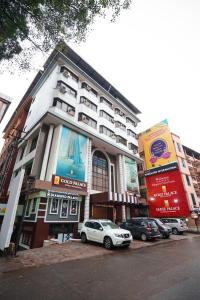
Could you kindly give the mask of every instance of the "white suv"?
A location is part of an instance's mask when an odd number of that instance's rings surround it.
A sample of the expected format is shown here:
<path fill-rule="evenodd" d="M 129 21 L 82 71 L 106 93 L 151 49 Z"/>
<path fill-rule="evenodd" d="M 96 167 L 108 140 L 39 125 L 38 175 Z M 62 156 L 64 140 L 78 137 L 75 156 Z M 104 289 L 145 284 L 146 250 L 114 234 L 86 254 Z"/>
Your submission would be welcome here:
<path fill-rule="evenodd" d="M 188 229 L 185 219 L 177 218 L 162 218 L 163 223 L 164 223 L 170 227 L 171 227 L 173 235 L 174 234 L 183 234 L 184 231 L 188 230 Z"/>
<path fill-rule="evenodd" d="M 103 244 L 106 249 L 110 249 L 114 246 L 120 246 L 129 247 L 130 244 L 132 240 L 132 236 L 130 232 L 128 230 L 122 229 L 110 220 L 99 219 L 99 220 L 94 219 L 90 219 L 90 220 L 85 221 L 82 226 L 80 234 L 82 243 L 86 243 L 88 241 L 92 241 L 97 242 Z"/>

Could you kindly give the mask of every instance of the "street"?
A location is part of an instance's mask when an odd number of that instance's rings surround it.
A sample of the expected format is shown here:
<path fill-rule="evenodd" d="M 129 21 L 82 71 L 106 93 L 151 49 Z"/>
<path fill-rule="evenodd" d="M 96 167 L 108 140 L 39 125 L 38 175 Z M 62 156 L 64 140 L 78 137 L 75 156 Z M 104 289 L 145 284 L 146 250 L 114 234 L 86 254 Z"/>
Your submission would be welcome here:
<path fill-rule="evenodd" d="M 199 299 L 200 287 L 199 281 L 200 275 L 200 237 L 190 239 L 177 241 L 172 243 L 162 244 L 150 247 L 143 248 L 136 250 L 119 249 L 114 251 L 115 254 L 96 257 L 50 265 L 37 268 L 30 268 L 2 274 L 0 277 L 0 299 L 48 299 L 91 300 L 134 299 L 169 300 Z"/>

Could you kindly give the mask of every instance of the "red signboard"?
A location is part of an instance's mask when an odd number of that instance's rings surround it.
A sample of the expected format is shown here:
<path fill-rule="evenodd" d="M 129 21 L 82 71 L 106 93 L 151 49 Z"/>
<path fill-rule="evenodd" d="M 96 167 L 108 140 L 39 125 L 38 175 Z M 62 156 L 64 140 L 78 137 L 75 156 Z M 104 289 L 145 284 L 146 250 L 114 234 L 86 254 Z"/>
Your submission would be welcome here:
<path fill-rule="evenodd" d="M 151 217 L 185 217 L 189 215 L 189 210 L 186 196 L 180 172 L 177 170 L 173 170 L 175 171 L 171 171 L 146 177 L 146 181 L 148 194 L 149 198 L 149 208 Z"/>

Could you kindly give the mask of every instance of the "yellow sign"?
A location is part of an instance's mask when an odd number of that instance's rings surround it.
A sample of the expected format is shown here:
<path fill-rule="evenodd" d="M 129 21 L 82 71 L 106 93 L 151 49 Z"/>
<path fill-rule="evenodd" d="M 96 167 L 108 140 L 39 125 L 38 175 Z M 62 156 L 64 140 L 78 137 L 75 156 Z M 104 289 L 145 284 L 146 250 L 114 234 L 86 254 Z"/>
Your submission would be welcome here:
<path fill-rule="evenodd" d="M 157 124 L 141 134 L 141 140 L 143 145 L 145 157 L 146 167 L 147 170 L 158 167 L 166 165 L 171 163 L 177 161 L 176 153 L 175 150 L 170 131 L 169 130 L 168 124 L 167 120 L 165 120 Z"/>

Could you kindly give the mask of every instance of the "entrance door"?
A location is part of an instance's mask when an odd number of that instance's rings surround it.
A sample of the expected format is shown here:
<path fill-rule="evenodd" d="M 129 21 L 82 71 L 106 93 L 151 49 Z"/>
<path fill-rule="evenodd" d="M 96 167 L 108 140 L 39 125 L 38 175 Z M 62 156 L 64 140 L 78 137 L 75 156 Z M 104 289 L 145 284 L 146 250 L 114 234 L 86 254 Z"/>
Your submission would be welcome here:
<path fill-rule="evenodd" d="M 93 206 L 93 215 L 92 217 L 96 219 L 108 219 L 112 221 L 114 221 L 113 218 L 114 218 L 113 213 L 113 209 L 115 208 L 111 207 L 97 206 Z"/>

